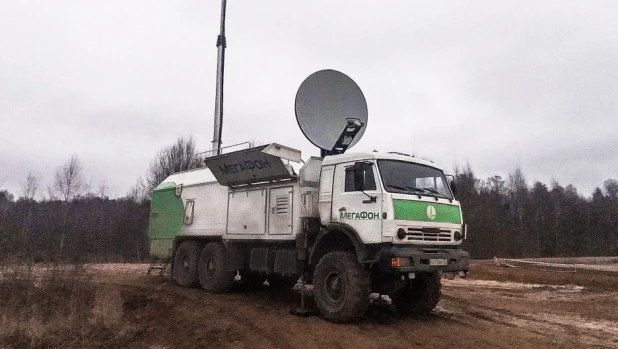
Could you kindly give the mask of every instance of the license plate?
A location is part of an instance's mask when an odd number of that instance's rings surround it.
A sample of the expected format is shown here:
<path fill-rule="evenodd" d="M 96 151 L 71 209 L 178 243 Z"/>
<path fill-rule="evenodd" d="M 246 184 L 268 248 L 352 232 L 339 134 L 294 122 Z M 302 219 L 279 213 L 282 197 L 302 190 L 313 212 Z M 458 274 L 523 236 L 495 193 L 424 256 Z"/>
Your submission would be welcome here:
<path fill-rule="evenodd" d="M 448 260 L 446 259 L 430 259 L 429 262 L 430 265 L 433 266 L 443 266 L 448 264 Z"/>

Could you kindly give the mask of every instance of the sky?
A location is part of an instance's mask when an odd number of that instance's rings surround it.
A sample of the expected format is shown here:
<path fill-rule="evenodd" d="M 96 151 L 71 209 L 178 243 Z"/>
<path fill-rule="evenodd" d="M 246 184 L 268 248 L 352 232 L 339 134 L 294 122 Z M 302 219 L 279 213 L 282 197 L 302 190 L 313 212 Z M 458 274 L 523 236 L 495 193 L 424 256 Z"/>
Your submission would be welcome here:
<path fill-rule="evenodd" d="M 618 178 L 618 10 L 616 1 L 281 1 L 228 0 L 223 146 L 249 141 L 261 144 L 276 142 L 299 149 L 305 159 L 319 154 L 298 128 L 294 112 L 295 93 L 305 77 L 320 69 L 336 69 L 350 76 L 362 89 L 368 104 L 369 120 L 362 140 L 349 151 L 397 151 L 429 158 L 452 173 L 455 166 L 470 165 L 480 179 L 499 174 L 503 179 L 518 166 L 529 182 L 572 184 L 586 197 L 607 178 Z M 105 183 L 107 196 L 123 197 L 140 176 L 144 176 L 158 150 L 173 143 L 180 136 L 194 136 L 199 150 L 210 150 L 212 140 L 220 1 L 210 0 L 90 0 L 18 1 L 0 0 L 0 187 L 19 195 L 29 173 L 36 175 L 42 183 L 39 198 L 44 197 L 57 169 L 74 154 L 82 161 L 84 179 L 95 187 Z"/>

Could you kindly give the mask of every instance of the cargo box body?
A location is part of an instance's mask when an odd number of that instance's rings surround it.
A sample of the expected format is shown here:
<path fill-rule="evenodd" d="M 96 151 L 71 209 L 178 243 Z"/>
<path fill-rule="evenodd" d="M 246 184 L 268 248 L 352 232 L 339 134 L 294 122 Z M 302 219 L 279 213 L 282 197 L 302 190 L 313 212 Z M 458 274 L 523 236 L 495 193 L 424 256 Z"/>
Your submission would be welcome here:
<path fill-rule="evenodd" d="M 307 186 L 301 187 L 297 176 L 289 165 L 284 165 L 287 176 L 279 175 L 276 180 L 233 186 L 221 185 L 209 167 L 173 174 L 153 190 L 150 229 L 150 252 L 152 256 L 163 257 L 169 256 L 175 238 L 179 236 L 218 237 L 225 240 L 293 241 L 302 230 L 301 217 L 318 216 L 317 199 L 317 187 Z M 278 165 L 282 165 L 281 159 L 277 158 Z M 308 185 L 317 185 L 317 180 Z M 272 164 L 274 159 L 269 159 Z"/>

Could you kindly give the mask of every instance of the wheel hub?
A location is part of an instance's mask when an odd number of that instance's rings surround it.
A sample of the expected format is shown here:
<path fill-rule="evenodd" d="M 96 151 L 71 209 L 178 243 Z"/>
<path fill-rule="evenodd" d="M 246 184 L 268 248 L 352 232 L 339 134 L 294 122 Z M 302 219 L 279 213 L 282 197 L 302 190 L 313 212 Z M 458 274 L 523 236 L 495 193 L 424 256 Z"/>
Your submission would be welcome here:
<path fill-rule="evenodd" d="M 343 280 L 338 272 L 332 271 L 327 275 L 325 285 L 325 292 L 328 299 L 332 302 L 338 302 L 343 298 L 345 287 Z"/>
<path fill-rule="evenodd" d="M 215 258 L 209 258 L 206 264 L 206 271 L 208 276 L 211 277 L 216 273 L 216 267 L 217 269 L 216 262 L 214 259 Z"/>
<path fill-rule="evenodd" d="M 190 266 L 190 259 L 188 255 L 185 255 L 182 260 L 182 264 L 181 262 L 182 267 L 185 271 L 189 270 Z"/>

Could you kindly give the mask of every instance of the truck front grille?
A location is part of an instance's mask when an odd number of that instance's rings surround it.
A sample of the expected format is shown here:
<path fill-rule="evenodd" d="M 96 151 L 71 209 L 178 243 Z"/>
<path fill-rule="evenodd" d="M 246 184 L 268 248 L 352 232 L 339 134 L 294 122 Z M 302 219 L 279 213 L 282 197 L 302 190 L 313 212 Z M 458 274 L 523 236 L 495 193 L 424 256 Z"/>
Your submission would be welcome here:
<path fill-rule="evenodd" d="M 448 242 L 452 241 L 451 231 L 447 229 L 431 228 L 408 228 L 407 233 L 407 241 L 428 242 Z"/>

